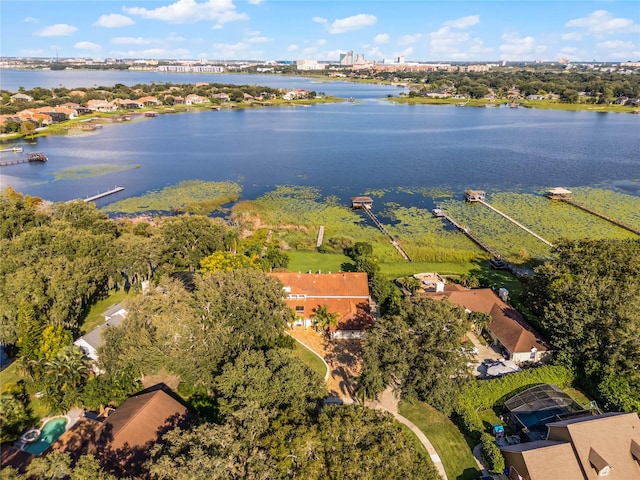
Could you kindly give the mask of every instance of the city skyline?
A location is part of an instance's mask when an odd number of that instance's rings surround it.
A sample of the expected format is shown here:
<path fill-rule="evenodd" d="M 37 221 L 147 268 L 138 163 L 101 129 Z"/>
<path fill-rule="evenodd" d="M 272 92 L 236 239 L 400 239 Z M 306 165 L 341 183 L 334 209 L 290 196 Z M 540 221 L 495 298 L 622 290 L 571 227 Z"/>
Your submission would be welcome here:
<path fill-rule="evenodd" d="M 336 61 L 348 50 L 374 61 L 403 57 L 408 61 L 555 61 L 564 57 L 576 61 L 640 61 L 640 10 L 636 2 L 626 1 L 506 1 L 480 2 L 392 1 L 345 2 L 314 0 L 306 2 L 278 0 L 160 0 L 66 1 L 4 0 L 0 6 L 0 55 L 6 57 L 58 57 L 238 60 L 298 60 Z"/>

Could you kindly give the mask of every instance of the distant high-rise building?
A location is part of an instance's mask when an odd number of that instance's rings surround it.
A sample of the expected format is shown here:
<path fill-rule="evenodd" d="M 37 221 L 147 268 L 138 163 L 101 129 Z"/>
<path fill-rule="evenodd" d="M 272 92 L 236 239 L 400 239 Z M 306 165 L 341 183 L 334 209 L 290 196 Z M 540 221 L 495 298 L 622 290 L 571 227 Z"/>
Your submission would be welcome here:
<path fill-rule="evenodd" d="M 342 66 L 352 66 L 354 63 L 353 51 L 348 51 L 344 54 L 340 54 L 340 58 L 339 63 Z"/>
<path fill-rule="evenodd" d="M 399 56 L 397 60 L 397 63 L 402 64 L 406 63 L 405 62 L 405 56 L 403 55 L 401 56 Z"/>

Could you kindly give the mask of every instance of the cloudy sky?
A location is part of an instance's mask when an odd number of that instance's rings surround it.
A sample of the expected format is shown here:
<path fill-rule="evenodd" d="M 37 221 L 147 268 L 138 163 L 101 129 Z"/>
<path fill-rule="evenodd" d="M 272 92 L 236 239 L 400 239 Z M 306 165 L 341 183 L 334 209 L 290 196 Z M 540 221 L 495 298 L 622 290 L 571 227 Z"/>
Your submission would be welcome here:
<path fill-rule="evenodd" d="M 426 61 L 557 60 L 564 56 L 574 61 L 640 61 L 640 3 L 636 0 L 600 1 L 503 0 L 499 1 L 359 0 L 355 1 L 323 0 L 94 0 L 70 1 L 1 0 L 0 5 L 0 55 L 8 57 L 32 56 L 39 57 L 64 57 L 176 59 L 338 60 L 340 53 L 351 50 L 373 60 L 391 59 L 403 54 L 407 61 Z"/>

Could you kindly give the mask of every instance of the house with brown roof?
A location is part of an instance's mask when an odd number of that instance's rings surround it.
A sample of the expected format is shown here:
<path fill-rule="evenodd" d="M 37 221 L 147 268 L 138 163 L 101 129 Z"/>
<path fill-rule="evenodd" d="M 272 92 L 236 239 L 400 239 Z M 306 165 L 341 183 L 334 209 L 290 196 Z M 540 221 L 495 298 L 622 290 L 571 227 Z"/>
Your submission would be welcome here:
<path fill-rule="evenodd" d="M 546 439 L 533 442 L 501 446 L 510 480 L 599 480 L 604 478 L 612 480 L 640 479 L 640 419 L 636 413 L 625 413 L 613 412 L 599 415 L 576 418 L 547 424 L 548 432 Z"/>
<path fill-rule="evenodd" d="M 146 478 L 145 462 L 149 459 L 149 453 L 154 444 L 160 442 L 163 435 L 170 430 L 188 425 L 193 418 L 187 408 L 161 389 L 129 398 L 102 421 L 83 418 L 55 441 L 51 448 L 63 452 L 68 452 L 74 460 L 85 454 L 93 454 L 104 468 L 120 478 Z"/>
<path fill-rule="evenodd" d="M 329 312 L 338 314 L 338 326 L 331 331 L 332 338 L 361 338 L 364 329 L 374 324 L 370 306 L 370 298 L 367 274 L 363 272 L 311 273 L 272 272 L 270 275 L 278 279 L 283 284 L 284 296 L 285 301 L 294 312 L 295 316 L 294 325 L 308 327 L 313 325 L 312 317 L 317 307 L 326 305 Z"/>
<path fill-rule="evenodd" d="M 153 96 L 146 96 L 139 98 L 136 100 L 146 106 L 156 106 L 161 104 L 162 103 L 157 97 Z"/>
<path fill-rule="evenodd" d="M 492 320 L 486 328 L 493 341 L 505 354 L 506 358 L 517 363 L 528 362 L 542 362 L 547 360 L 552 356 L 552 351 L 549 345 L 543 337 L 525 321 L 524 317 L 514 308 L 501 299 L 492 289 L 488 288 L 467 289 L 461 286 L 453 284 L 446 284 L 443 292 L 425 294 L 439 298 L 447 298 L 452 302 L 463 307 L 470 312 L 480 312 L 490 315 Z"/>

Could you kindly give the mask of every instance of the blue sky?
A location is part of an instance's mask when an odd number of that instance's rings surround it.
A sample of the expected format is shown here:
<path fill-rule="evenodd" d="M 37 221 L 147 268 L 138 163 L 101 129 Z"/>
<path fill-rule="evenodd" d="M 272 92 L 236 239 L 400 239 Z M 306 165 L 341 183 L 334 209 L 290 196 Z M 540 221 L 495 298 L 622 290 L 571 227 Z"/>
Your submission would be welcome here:
<path fill-rule="evenodd" d="M 640 61 L 640 4 L 637 0 L 607 1 L 432 1 L 424 0 L 402 1 L 379 0 L 357 1 L 299 0 L 94 0 L 69 1 L 1 0 L 0 5 L 0 55 L 46 57 L 65 57 L 235 60 L 239 59 L 282 60 L 308 59 L 337 60 L 340 53 L 351 50 L 373 60 L 393 59 L 403 54 L 407 61 L 450 61 L 533 60 L 556 61 L 563 56 L 575 61 Z"/>

